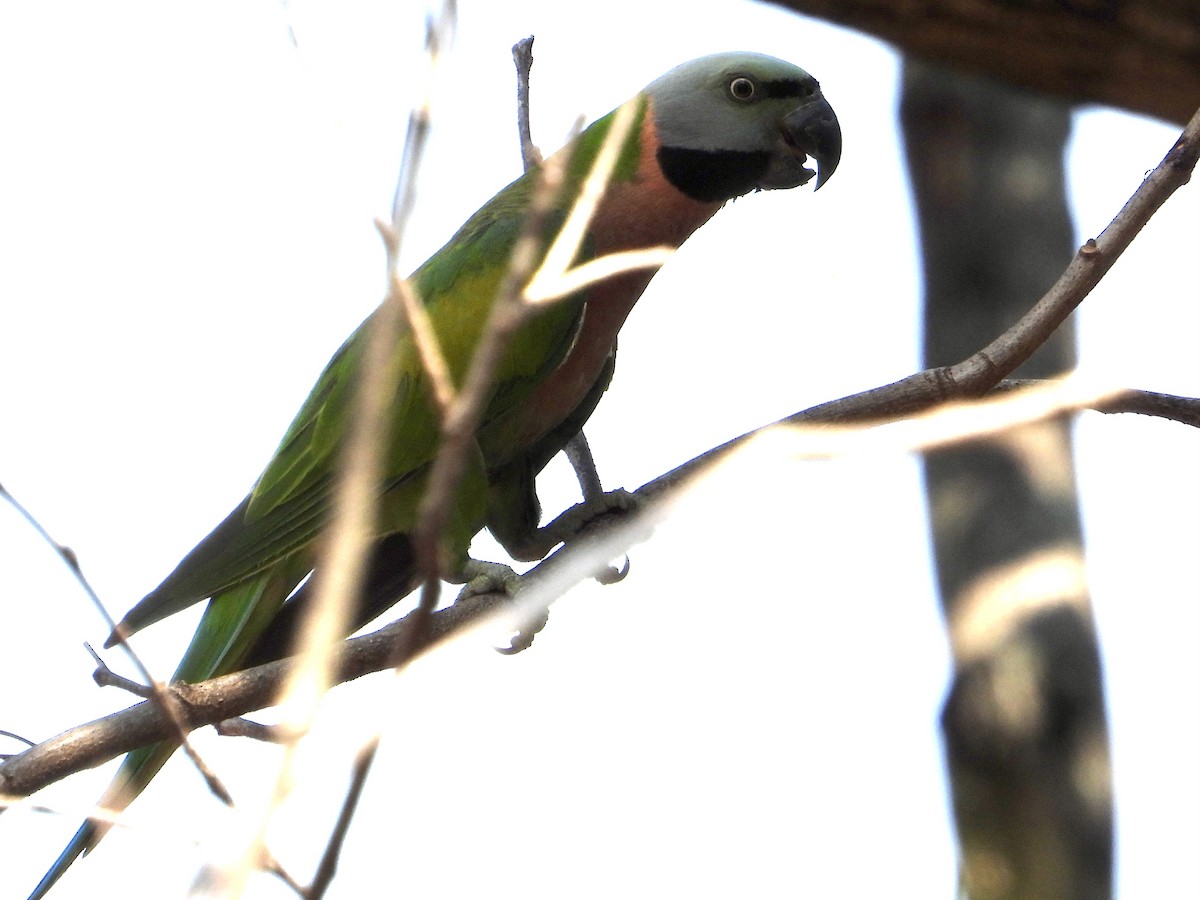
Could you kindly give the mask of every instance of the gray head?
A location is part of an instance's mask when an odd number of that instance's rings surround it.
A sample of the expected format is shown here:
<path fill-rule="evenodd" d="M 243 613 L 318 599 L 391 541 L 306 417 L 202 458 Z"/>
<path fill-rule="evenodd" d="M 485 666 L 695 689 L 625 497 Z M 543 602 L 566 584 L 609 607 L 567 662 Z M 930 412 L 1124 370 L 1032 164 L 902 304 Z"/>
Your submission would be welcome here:
<path fill-rule="evenodd" d="M 753 190 L 789 189 L 806 183 L 815 176 L 817 189 L 831 177 L 841 156 L 841 132 L 834 112 L 822 94 L 818 82 L 804 70 L 774 57 L 748 52 L 728 52 L 698 58 L 673 69 L 650 84 L 644 91 L 652 99 L 654 120 L 659 144 L 659 162 L 667 178 L 679 189 L 698 200 L 727 200 Z M 816 162 L 816 172 L 804 166 L 809 156 Z"/>

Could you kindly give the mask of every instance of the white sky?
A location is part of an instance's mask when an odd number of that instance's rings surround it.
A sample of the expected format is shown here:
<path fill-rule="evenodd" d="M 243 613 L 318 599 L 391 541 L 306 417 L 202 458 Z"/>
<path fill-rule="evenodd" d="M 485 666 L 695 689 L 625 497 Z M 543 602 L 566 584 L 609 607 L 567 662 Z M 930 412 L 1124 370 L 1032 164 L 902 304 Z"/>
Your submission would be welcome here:
<path fill-rule="evenodd" d="M 397 685 L 384 675 L 337 690 L 313 782 L 327 789 L 287 815 L 274 850 L 304 879 L 324 836 L 356 736 L 381 723 L 389 733 L 331 897 L 379 893 L 382 879 L 411 896 L 672 894 L 852 897 L 876 894 L 952 897 L 954 876 L 936 720 L 946 679 L 945 649 L 932 593 L 917 465 L 908 458 L 805 464 L 760 455 L 709 486 L 633 554 L 632 576 L 616 588 L 583 587 L 558 604 L 532 652 L 506 660 L 475 638 L 420 665 Z M 408 107 L 420 75 L 420 4 L 265 2 L 11 4 L 0 10 L 0 115 L 6 136 L 0 173 L 0 384 L 0 480 L 79 556 L 96 589 L 118 615 L 143 594 L 245 494 L 330 353 L 382 296 L 382 254 L 371 221 L 389 205 Z M 607 486 L 635 487 L 717 442 L 813 403 L 899 378 L 916 368 L 919 294 L 908 197 L 894 125 L 896 58 L 880 44 L 767 7 L 729 0 L 683 15 L 678 5 L 609 0 L 593 22 L 565 3 L 467 1 L 438 97 L 436 127 L 406 256 L 414 266 L 519 170 L 509 45 L 535 33 L 534 130 L 543 150 L 555 149 L 577 114 L 598 117 L 675 63 L 715 50 L 752 49 L 790 59 L 818 76 L 843 125 L 846 155 L 828 188 L 748 197 L 722 212 L 657 277 L 622 336 L 617 379 L 587 430 Z M 1195 548 L 1200 540 L 1200 436 L 1171 423 L 1083 416 L 1078 429 L 1089 560 L 1110 690 L 1118 783 L 1122 895 L 1194 895 L 1200 826 L 1200 676 Z M 1 727 L 39 739 L 128 704 L 123 694 L 93 688 L 83 640 L 100 643 L 106 630 L 54 556 L 9 509 L 0 507 Z M 1084 306 L 1082 366 L 1118 384 L 1200 395 L 1195 251 L 1200 237 L 1200 195 L 1194 186 L 1174 198 Z M 201 864 L 252 822 L 221 811 L 185 765 L 172 766 L 133 809 L 132 823 L 71 872 L 55 897 L 182 895 Z M 1079 237 L 1095 235 L 1167 150 L 1179 129 L 1113 112 L 1081 114 L 1070 154 Z M 19 809 L 0 816 L 0 896 L 24 896 L 78 823 Z M 198 741 L 248 810 L 261 802 L 276 750 L 203 734 Z M 169 673 L 195 617 L 154 629 L 138 647 L 156 673 Z M 98 770 L 44 792 L 37 800 L 79 813 L 100 793 L 110 770 Z M 574 501 L 569 476 L 557 470 L 542 495 L 552 511 Z M 252 882 L 251 897 L 289 896 L 265 876 Z"/>

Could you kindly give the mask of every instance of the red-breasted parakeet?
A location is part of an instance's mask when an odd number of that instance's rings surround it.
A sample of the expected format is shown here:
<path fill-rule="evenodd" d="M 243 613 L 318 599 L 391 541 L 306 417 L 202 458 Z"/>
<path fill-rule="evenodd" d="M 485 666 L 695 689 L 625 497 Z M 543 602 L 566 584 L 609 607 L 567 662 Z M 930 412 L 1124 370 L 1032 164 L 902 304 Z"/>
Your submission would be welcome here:
<path fill-rule="evenodd" d="M 838 164 L 842 139 L 836 118 L 813 76 L 788 63 L 760 54 L 733 51 L 692 60 L 659 77 L 638 95 L 636 120 L 587 232 L 583 253 L 590 257 L 662 245 L 679 246 L 729 200 L 751 192 L 825 183 Z M 336 352 L 251 492 L 120 624 L 127 635 L 202 600 L 210 602 L 173 679 L 195 682 L 284 655 L 309 590 L 299 586 L 314 567 L 317 539 L 328 519 L 331 486 L 364 343 L 365 322 Z M 536 474 L 583 427 L 611 378 L 617 333 L 654 273 L 643 269 L 618 275 L 544 308 L 520 329 L 501 360 L 476 439 L 477 452 L 458 492 L 447 537 L 454 558 L 466 563 L 468 542 L 485 526 L 519 559 L 546 552 L 535 536 L 539 511 L 533 485 Z M 410 276 L 455 378 L 462 379 L 471 359 L 535 188 L 536 170 L 510 183 L 472 216 L 453 238 Z M 351 628 L 361 627 L 411 590 L 417 581 L 407 537 L 439 439 L 438 419 L 413 339 L 400 336 L 394 352 L 400 374 L 392 401 L 392 424 L 385 454 L 375 545 Z M 175 748 L 164 743 L 129 753 L 101 805 L 121 810 L 144 788 Z M 561 153 L 570 156 L 555 225 L 562 222 L 613 121 L 612 113 L 591 125 Z M 42 897 L 77 856 L 100 841 L 106 825 L 86 822 L 31 896 Z"/>

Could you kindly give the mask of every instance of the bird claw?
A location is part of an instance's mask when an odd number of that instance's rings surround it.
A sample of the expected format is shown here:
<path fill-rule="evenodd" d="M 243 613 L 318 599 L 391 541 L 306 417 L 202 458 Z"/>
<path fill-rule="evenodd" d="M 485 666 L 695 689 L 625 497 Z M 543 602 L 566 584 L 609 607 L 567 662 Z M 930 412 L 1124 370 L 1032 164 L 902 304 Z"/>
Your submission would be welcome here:
<path fill-rule="evenodd" d="M 520 577 L 511 567 L 504 564 L 472 559 L 468 559 L 460 576 L 463 587 L 458 594 L 458 600 L 490 593 L 502 592 L 514 597 L 520 585 Z"/>
<path fill-rule="evenodd" d="M 631 561 L 629 555 L 625 553 L 622 564 L 619 568 L 611 565 L 595 573 L 593 577 L 598 583 L 605 586 L 615 584 L 623 580 L 628 576 L 631 566 Z"/>
<path fill-rule="evenodd" d="M 504 655 L 515 655 L 530 647 L 535 637 L 548 624 L 549 610 L 542 606 L 535 610 L 524 609 L 517 599 L 522 585 L 521 577 L 508 565 L 471 559 L 462 572 L 465 583 L 458 596 L 458 600 L 490 593 L 502 593 L 508 596 L 518 617 L 516 626 L 507 647 L 495 647 L 496 651 Z"/>
<path fill-rule="evenodd" d="M 637 494 L 621 487 L 604 493 L 585 502 L 581 505 L 592 512 L 591 518 L 596 518 L 603 514 L 614 511 L 636 511 L 645 505 L 646 501 Z"/>
<path fill-rule="evenodd" d="M 496 652 L 509 656 L 515 655 L 531 647 L 535 637 L 547 625 L 549 618 L 549 610 L 545 607 L 540 607 L 536 612 L 526 614 L 524 619 L 509 638 L 509 645 L 505 647 L 495 647 Z"/>
<path fill-rule="evenodd" d="M 565 512 L 547 526 L 550 534 L 562 535 L 562 542 L 566 543 L 591 522 L 611 512 L 634 512 L 643 507 L 647 501 L 635 493 L 620 488 L 588 498 Z M 601 585 L 611 585 L 624 580 L 630 572 L 630 558 L 626 554 L 620 568 L 609 565 L 592 576 Z"/>

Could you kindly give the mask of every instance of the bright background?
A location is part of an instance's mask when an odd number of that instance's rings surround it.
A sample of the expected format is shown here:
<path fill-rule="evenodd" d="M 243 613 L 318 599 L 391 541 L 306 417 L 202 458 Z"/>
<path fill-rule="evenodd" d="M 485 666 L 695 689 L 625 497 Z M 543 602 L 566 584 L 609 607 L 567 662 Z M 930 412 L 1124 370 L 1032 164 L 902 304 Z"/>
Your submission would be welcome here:
<path fill-rule="evenodd" d="M 376 725 L 389 733 L 331 896 L 609 895 L 776 896 L 953 896 L 955 871 L 936 724 L 948 666 L 931 584 L 918 465 L 905 457 L 805 464 L 760 454 L 710 482 L 633 554 L 632 576 L 618 587 L 583 586 L 558 604 L 533 650 L 510 660 L 488 650 L 497 634 L 463 641 L 396 680 L 380 675 L 335 691 L 301 804 L 288 810 L 271 846 L 305 880 L 334 815 L 352 747 Z M 382 297 L 384 259 L 371 219 L 388 211 L 409 106 L 421 81 L 422 4 L 263 2 L 6 4 L 0 11 L 0 247 L 0 480 L 73 550 L 114 614 L 124 612 L 246 493 L 330 353 Z M 534 137 L 547 152 L 558 146 L 576 116 L 598 117 L 674 64 L 714 50 L 753 49 L 796 61 L 819 78 L 844 127 L 845 157 L 829 188 L 746 197 L 721 213 L 658 276 L 622 335 L 618 378 L 587 429 L 606 485 L 634 487 L 718 442 L 813 403 L 893 380 L 916 369 L 919 295 L 912 217 L 895 126 L 897 57 L 879 43 L 756 3 L 707 2 L 701 15 L 674 4 L 607 0 L 590 19 L 576 3 L 466 0 L 437 96 L 436 125 L 405 255 L 411 269 L 519 170 L 509 45 L 535 33 Z M 1200 676 L 1195 552 L 1200 543 L 1200 434 L 1167 422 L 1083 415 L 1077 430 L 1090 574 L 1105 656 L 1115 748 L 1122 896 L 1196 895 L 1200 824 Z M 83 640 L 99 645 L 106 630 L 56 557 L 8 508 L 0 508 L 0 727 L 39 739 L 128 704 L 124 694 L 93 688 Z M 1200 237 L 1200 194 L 1193 185 L 1171 201 L 1087 302 L 1082 317 L 1082 366 L 1119 384 L 1200 395 L 1196 250 Z M 254 821 L 222 811 L 186 765 L 173 765 L 132 810 L 131 823 L 72 871 L 55 897 L 176 897 Z M 1080 240 L 1099 232 L 1175 138 L 1178 128 L 1113 112 L 1082 111 L 1071 148 L 1072 194 Z M 108 780 L 107 768 L 73 778 L 36 798 L 71 815 L 51 816 L 22 807 L 0 816 L 0 897 L 24 897 Z M 278 750 L 201 733 L 196 741 L 247 810 L 261 804 Z M 155 673 L 167 675 L 195 621 L 183 615 L 137 643 Z M 544 479 L 551 511 L 576 499 L 562 468 Z M 273 879 L 258 877 L 253 897 L 289 896 Z"/>

